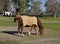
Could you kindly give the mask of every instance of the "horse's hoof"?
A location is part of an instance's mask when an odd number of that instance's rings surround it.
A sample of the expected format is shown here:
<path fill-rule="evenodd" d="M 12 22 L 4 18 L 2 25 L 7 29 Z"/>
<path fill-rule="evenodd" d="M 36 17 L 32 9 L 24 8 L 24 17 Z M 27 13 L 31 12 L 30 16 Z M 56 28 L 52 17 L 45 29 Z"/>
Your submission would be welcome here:
<path fill-rule="evenodd" d="M 43 35 L 43 33 L 39 34 L 42 35 Z"/>
<path fill-rule="evenodd" d="M 28 36 L 30 36 L 29 33 Z"/>
<path fill-rule="evenodd" d="M 37 36 L 39 35 L 37 34 L 36 34 Z"/>
<path fill-rule="evenodd" d="M 29 31 L 28 36 L 30 36 L 31 35 Z"/>
<path fill-rule="evenodd" d="M 29 37 L 31 34 L 28 34 Z"/>
<path fill-rule="evenodd" d="M 26 35 L 22 34 L 21 33 L 21 37 L 24 37 Z"/>
<path fill-rule="evenodd" d="M 20 36 L 20 33 L 16 34 L 19 36 Z"/>

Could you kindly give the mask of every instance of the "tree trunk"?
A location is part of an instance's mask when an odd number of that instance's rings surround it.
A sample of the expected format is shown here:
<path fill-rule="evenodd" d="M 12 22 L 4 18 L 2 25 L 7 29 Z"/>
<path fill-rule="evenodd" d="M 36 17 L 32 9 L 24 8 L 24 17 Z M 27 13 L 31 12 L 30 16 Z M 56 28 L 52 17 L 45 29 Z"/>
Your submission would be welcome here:
<path fill-rule="evenodd" d="M 54 13 L 54 19 L 56 19 L 57 15 L 58 14 Z"/>

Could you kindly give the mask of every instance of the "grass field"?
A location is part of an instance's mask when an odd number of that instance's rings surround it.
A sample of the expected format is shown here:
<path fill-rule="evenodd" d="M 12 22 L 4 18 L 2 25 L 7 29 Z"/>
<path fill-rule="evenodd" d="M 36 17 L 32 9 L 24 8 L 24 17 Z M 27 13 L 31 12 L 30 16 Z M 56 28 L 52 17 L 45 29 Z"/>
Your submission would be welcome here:
<path fill-rule="evenodd" d="M 44 17 L 40 19 L 42 20 L 40 21 L 42 21 L 45 28 L 52 29 L 60 29 L 60 17 L 58 17 L 55 19 L 52 17 Z"/>
<path fill-rule="evenodd" d="M 0 17 L 0 26 L 16 26 L 17 24 L 18 23 L 14 23 L 13 18 L 14 17 Z"/>
<path fill-rule="evenodd" d="M 45 28 L 54 29 L 60 29 L 60 18 L 59 17 L 56 19 L 51 18 L 53 17 L 42 17 L 44 18 L 40 18 L 40 19 L 42 22 Z M 0 17 L 0 26 L 17 26 L 17 23 L 14 23 L 13 18 L 14 17 Z"/>
<path fill-rule="evenodd" d="M 60 44 L 60 17 L 58 17 L 55 19 L 52 18 L 52 17 L 43 17 L 39 19 L 41 20 L 45 29 L 45 34 L 42 36 L 41 35 L 36 36 L 36 35 L 26 36 L 25 37 L 17 37 L 17 36 L 15 36 L 13 37 L 13 35 L 11 36 L 12 38 L 19 38 L 17 40 L 5 40 L 5 39 L 2 39 L 0 38 L 0 44 Z M 12 28 L 11 26 L 17 26 L 17 23 L 15 23 L 13 22 L 13 17 L 0 17 L 0 26 L 4 27 L 4 26 L 7 27 L 7 26 Z M 9 39 L 10 36 L 10 34 L 9 37 L 7 39 Z M 12 29 L 11 29 L 12 30 Z M 1 33 L 0 34 L 1 34 Z M 1 36 L 1 35 L 0 35 Z"/>

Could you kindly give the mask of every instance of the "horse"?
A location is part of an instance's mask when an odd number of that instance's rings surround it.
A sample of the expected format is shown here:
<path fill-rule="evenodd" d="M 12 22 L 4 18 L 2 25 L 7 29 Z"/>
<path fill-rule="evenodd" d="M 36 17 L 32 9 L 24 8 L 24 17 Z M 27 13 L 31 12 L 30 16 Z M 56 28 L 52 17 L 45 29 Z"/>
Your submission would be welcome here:
<path fill-rule="evenodd" d="M 14 17 L 14 21 L 15 23 L 18 19 L 18 30 L 19 36 L 21 33 L 21 36 L 24 36 L 23 32 L 23 28 L 26 26 L 30 26 L 31 28 L 29 32 L 29 36 L 32 30 L 33 27 L 36 33 L 37 36 L 38 34 L 38 33 L 36 29 L 37 25 L 39 28 L 39 32 L 42 36 L 44 32 L 44 28 L 42 24 L 42 23 L 38 17 L 32 16 L 21 15 L 17 15 Z"/>

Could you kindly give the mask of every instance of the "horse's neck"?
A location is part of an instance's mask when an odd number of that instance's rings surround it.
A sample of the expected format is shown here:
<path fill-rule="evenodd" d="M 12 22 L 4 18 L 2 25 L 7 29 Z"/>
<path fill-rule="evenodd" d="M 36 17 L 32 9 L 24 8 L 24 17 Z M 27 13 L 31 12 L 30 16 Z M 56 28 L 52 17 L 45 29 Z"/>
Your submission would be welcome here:
<path fill-rule="evenodd" d="M 21 22 L 22 20 L 22 18 L 20 16 L 18 19 L 18 22 Z"/>

